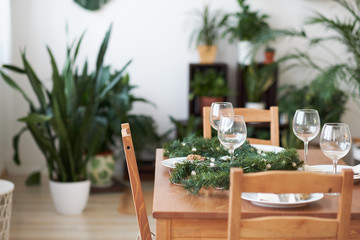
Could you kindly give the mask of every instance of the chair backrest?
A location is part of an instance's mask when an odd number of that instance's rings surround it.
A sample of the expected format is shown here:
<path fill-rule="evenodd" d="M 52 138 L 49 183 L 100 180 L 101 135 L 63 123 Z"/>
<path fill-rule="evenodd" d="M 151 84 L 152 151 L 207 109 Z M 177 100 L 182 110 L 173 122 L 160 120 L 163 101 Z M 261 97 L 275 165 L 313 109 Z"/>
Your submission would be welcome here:
<path fill-rule="evenodd" d="M 243 174 L 243 170 L 239 168 L 231 168 L 229 205 L 228 226 L 228 240 L 233 240 L 253 238 L 258 239 L 339 239 L 343 240 L 348 239 L 353 185 L 353 170 L 344 168 L 341 174 L 325 174 L 297 171 L 271 171 L 259 173 L 249 173 Z M 241 196 L 241 192 L 281 193 L 318 193 L 339 192 L 338 211 L 336 219 L 332 218 L 331 219 L 323 218 L 300 216 L 272 216 L 242 219 L 241 216 L 241 205 L 242 201 Z"/>
<path fill-rule="evenodd" d="M 252 122 L 256 123 L 263 122 L 270 122 L 270 140 L 266 140 L 251 138 L 246 138 L 252 144 L 263 144 L 268 145 L 279 146 L 279 115 L 277 106 L 273 106 L 268 110 L 259 109 L 239 108 L 234 108 L 235 115 L 243 115 L 245 122 Z M 203 134 L 204 138 L 211 138 L 210 112 L 210 107 L 203 107 Z"/>
<path fill-rule="evenodd" d="M 145 204 L 139 174 L 134 150 L 133 143 L 131 135 L 130 127 L 128 123 L 126 123 L 121 125 L 122 129 L 122 136 L 124 149 L 129 176 L 135 209 L 139 227 L 140 235 L 142 240 L 152 240 Z"/>

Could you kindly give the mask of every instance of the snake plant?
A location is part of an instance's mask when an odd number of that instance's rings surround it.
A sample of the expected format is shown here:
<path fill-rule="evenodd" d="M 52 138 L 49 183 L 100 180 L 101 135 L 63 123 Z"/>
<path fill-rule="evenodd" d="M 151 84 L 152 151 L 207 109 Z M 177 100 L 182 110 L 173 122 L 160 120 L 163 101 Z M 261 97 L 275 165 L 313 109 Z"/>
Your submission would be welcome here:
<path fill-rule="evenodd" d="M 111 25 L 103 40 L 98 54 L 94 73 L 89 76 L 87 60 L 79 73 L 75 64 L 84 34 L 79 39 L 75 45 L 68 46 L 65 64 L 62 70 L 59 69 L 51 50 L 47 47 L 52 69 L 52 90 L 47 89 L 30 64 L 24 50 L 21 54 L 23 66 L 3 65 L 0 71 L 3 80 L 22 95 L 29 106 L 29 112 L 23 117 L 19 119 L 25 125 L 13 139 L 14 154 L 13 158 L 16 164 L 21 165 L 19 153 L 19 141 L 21 136 L 25 131 L 29 131 L 45 158 L 48 172 L 51 180 L 63 182 L 74 182 L 83 180 L 87 178 L 86 167 L 88 160 L 94 153 L 94 148 L 100 140 L 99 136 L 103 135 L 107 120 L 96 113 L 99 105 L 115 85 L 122 79 L 124 71 L 130 63 L 130 61 L 112 78 L 105 77 L 110 74 L 110 68 L 103 65 L 104 56 L 106 52 L 111 32 Z M 5 69 L 26 75 L 36 97 L 38 104 L 21 88 L 19 84 L 6 73 Z M 39 179 L 40 175 L 38 171 L 28 178 L 28 184 L 33 184 L 32 180 Z M 93 129 L 94 137 L 89 138 L 89 129 Z"/>

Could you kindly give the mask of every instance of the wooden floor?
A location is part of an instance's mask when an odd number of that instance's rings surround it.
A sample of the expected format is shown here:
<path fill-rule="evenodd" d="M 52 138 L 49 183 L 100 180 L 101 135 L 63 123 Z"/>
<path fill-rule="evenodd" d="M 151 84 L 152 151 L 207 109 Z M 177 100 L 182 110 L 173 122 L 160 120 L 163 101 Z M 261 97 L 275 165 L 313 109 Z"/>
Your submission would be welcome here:
<path fill-rule="evenodd" d="M 133 205 L 131 194 L 130 190 L 120 193 L 91 194 L 86 208 L 82 215 L 76 216 L 63 216 L 56 213 L 52 203 L 47 180 L 43 179 L 42 187 L 26 187 L 24 184 L 24 177 L 6 177 L 15 184 L 15 189 L 13 197 L 13 204 L 10 231 L 10 239 L 15 240 L 25 239 L 28 240 L 32 239 L 36 240 L 43 239 L 49 240 L 58 239 L 58 240 L 75 239 L 79 240 L 86 239 L 93 240 L 103 239 L 110 240 L 114 239 L 129 240 L 133 240 L 137 238 L 138 228 Z M 144 193 L 151 230 L 155 232 L 155 222 L 151 215 L 153 182 L 144 182 L 143 187 Z"/>

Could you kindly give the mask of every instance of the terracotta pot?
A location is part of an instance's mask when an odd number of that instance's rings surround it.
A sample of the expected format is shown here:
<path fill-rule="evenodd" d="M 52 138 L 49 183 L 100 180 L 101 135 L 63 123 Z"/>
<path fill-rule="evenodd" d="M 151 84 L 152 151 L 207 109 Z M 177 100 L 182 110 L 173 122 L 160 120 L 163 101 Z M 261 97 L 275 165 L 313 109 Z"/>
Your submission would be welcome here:
<path fill-rule="evenodd" d="M 200 58 L 200 63 L 214 63 L 215 61 L 217 51 L 217 47 L 215 46 L 214 46 L 201 45 L 197 47 Z"/>
<path fill-rule="evenodd" d="M 208 106 L 212 106 L 210 105 L 214 102 L 224 102 L 224 97 L 211 97 L 203 96 L 205 97 L 200 97 L 199 100 L 201 112 L 201 117 L 203 114 L 203 107 Z"/>
<path fill-rule="evenodd" d="M 265 55 L 264 53 L 265 57 L 264 64 L 272 64 L 274 62 L 274 58 L 275 52 L 273 51 L 265 51 Z"/>

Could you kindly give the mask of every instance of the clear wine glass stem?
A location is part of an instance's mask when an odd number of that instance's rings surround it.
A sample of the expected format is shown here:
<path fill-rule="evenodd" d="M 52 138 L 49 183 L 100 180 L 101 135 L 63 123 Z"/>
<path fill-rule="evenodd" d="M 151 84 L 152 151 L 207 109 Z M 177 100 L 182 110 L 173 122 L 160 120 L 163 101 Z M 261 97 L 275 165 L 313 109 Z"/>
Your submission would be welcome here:
<path fill-rule="evenodd" d="M 336 174 L 337 172 L 337 163 L 338 159 L 334 159 L 336 160 L 333 160 L 333 174 Z"/>
<path fill-rule="evenodd" d="M 230 154 L 230 162 L 233 162 L 234 154 L 234 150 L 231 146 L 229 150 Z"/>
<path fill-rule="evenodd" d="M 308 141 L 304 141 L 304 165 L 307 165 L 307 161 L 308 151 Z"/>

